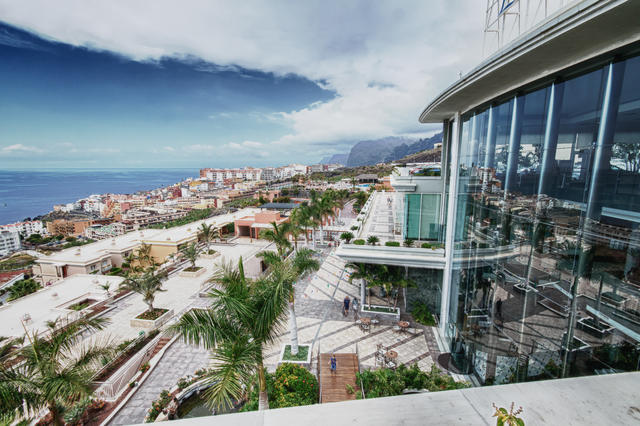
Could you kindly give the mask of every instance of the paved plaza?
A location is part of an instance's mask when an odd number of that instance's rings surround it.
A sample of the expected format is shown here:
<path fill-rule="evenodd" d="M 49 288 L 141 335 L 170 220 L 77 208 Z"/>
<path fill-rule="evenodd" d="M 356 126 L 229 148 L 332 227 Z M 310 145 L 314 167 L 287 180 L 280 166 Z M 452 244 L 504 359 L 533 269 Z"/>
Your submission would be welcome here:
<path fill-rule="evenodd" d="M 394 205 L 395 201 L 392 193 L 375 191 L 372 195 L 372 199 L 371 210 L 367 218 L 364 223 L 360 237 L 366 241 L 369 236 L 377 236 L 381 245 L 388 241 L 402 241 L 401 235 L 394 235 Z"/>
<path fill-rule="evenodd" d="M 427 328 L 427 337 L 423 328 L 410 328 L 409 332 L 400 334 L 393 332 L 393 325 L 380 325 L 365 333 L 356 325 L 353 310 L 346 318 L 342 313 L 342 301 L 346 295 L 359 298 L 359 285 L 349 283 L 344 261 L 335 256 L 330 248 L 318 251 L 322 264 L 320 269 L 297 284 L 296 293 L 296 310 L 299 344 L 313 344 L 312 371 L 316 371 L 316 356 L 318 349 L 322 352 L 356 353 L 356 344 L 362 368 L 375 368 L 375 352 L 379 343 L 393 349 L 398 353 L 398 362 L 408 364 L 416 363 L 424 370 L 430 369 L 433 361 L 427 341 L 432 339 L 431 330 Z M 179 378 L 194 373 L 197 369 L 207 367 L 210 361 L 209 354 L 204 349 L 190 346 L 178 339 L 166 352 L 159 363 L 129 401 L 109 424 L 117 425 L 143 422 L 148 409 L 162 390 L 172 388 Z M 165 287 L 173 289 L 180 288 L 180 292 L 162 293 L 157 300 L 157 306 L 171 305 L 178 312 L 193 307 L 204 307 L 209 303 L 208 299 L 197 296 L 207 277 L 199 280 L 172 277 Z M 242 255 L 246 258 L 265 248 L 267 243 L 254 240 L 251 244 L 246 242 L 227 252 L 224 259 L 219 258 L 214 262 L 210 260 L 199 260 L 198 264 L 212 269 L 227 260 L 236 261 Z M 288 327 L 276 342 L 265 349 L 265 364 L 268 370 L 274 371 L 278 364 L 282 346 L 290 341 Z"/>

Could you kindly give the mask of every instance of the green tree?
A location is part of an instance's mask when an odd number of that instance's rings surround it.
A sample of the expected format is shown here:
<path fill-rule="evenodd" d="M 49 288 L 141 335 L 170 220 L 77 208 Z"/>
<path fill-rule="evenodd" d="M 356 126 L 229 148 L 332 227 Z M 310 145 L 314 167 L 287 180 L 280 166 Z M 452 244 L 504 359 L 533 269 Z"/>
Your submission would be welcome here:
<path fill-rule="evenodd" d="M 278 225 L 275 221 L 271 223 L 273 229 L 266 229 L 261 231 L 260 237 L 266 240 L 273 242 L 276 246 L 277 251 L 280 257 L 284 257 L 287 250 L 291 248 L 291 243 L 288 238 L 288 235 L 290 231 L 290 226 L 289 222 L 285 222 Z"/>
<path fill-rule="evenodd" d="M 182 253 L 185 258 L 191 263 L 191 270 L 196 270 L 196 262 L 201 252 L 200 248 L 198 247 L 197 243 L 193 242 L 188 245 L 182 249 Z"/>
<path fill-rule="evenodd" d="M 372 235 L 367 238 L 367 243 L 370 245 L 377 245 L 378 241 L 379 243 L 379 238 L 376 236 Z"/>
<path fill-rule="evenodd" d="M 198 229 L 198 235 L 199 239 L 205 243 L 208 250 L 210 249 L 210 245 L 216 235 L 216 229 L 211 225 L 209 225 L 203 222 Z"/>
<path fill-rule="evenodd" d="M 208 374 L 208 378 L 213 385 L 205 391 L 204 396 L 210 404 L 217 407 L 228 406 L 245 395 L 246 391 L 251 385 L 252 377 L 258 374 L 259 400 L 259 410 L 268 409 L 268 400 L 266 378 L 266 371 L 264 367 L 263 350 L 265 345 L 274 342 L 284 327 L 289 299 L 289 291 L 283 281 L 277 282 L 265 277 L 254 281 L 246 278 L 240 258 L 237 269 L 228 263 L 212 280 L 220 286 L 210 292 L 212 302 L 209 309 L 195 309 L 184 314 L 173 327 L 189 343 L 198 345 L 202 344 L 211 351 L 215 364 Z"/>
<path fill-rule="evenodd" d="M 320 264 L 317 260 L 313 258 L 314 251 L 309 249 L 303 248 L 296 252 L 294 256 L 284 260 L 272 252 L 262 252 L 257 255 L 263 258 L 266 264 L 270 266 L 268 279 L 276 282 L 288 291 L 289 295 L 289 322 L 291 341 L 291 355 L 298 355 L 298 344 L 297 321 L 295 311 L 295 283 L 301 279 L 306 274 L 312 271 L 316 271 L 320 268 Z"/>
<path fill-rule="evenodd" d="M 24 279 L 19 281 L 18 281 L 8 288 L 8 301 L 12 301 L 22 297 L 35 292 L 42 287 L 34 279 Z"/>
<path fill-rule="evenodd" d="M 64 425 L 63 412 L 74 403 L 92 394 L 92 376 L 102 365 L 101 360 L 114 354 L 114 350 L 110 346 L 93 343 L 89 344 L 82 343 L 83 336 L 82 331 L 89 330 L 102 330 L 106 320 L 98 318 L 89 319 L 85 318 L 73 322 L 53 321 L 48 325 L 49 329 L 46 337 L 39 336 L 37 331 L 27 333 L 28 345 L 14 352 L 15 360 L 22 360 L 13 367 L 0 368 L 0 411 L 7 416 L 16 413 L 27 416 L 30 411 L 48 409 L 52 416 L 54 425 Z"/>
<path fill-rule="evenodd" d="M 349 232 L 344 232 L 340 234 L 340 239 L 344 240 L 347 244 L 351 241 L 354 237 L 353 233 Z"/>
<path fill-rule="evenodd" d="M 358 279 L 363 279 L 363 285 L 366 289 L 370 286 L 367 284 L 375 278 L 372 272 L 372 265 L 358 262 L 350 262 L 345 265 L 345 267 L 350 268 L 351 272 L 349 278 L 349 283 L 353 283 L 353 280 Z M 363 300 L 366 305 L 367 300 Z"/>
<path fill-rule="evenodd" d="M 119 289 L 121 290 L 132 291 L 141 295 L 145 304 L 147 304 L 149 312 L 154 312 L 153 302 L 154 302 L 156 293 L 163 291 L 166 291 L 162 287 L 166 274 L 162 273 L 156 273 L 153 269 L 149 269 L 141 273 L 131 273 L 127 275 L 120 285 Z"/>

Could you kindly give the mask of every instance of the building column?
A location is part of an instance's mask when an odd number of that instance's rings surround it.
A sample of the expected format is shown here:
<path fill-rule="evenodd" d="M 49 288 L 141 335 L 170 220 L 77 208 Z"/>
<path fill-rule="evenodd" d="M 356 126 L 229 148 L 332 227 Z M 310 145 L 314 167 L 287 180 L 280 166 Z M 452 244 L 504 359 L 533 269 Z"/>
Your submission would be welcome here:
<path fill-rule="evenodd" d="M 510 131 L 508 152 L 504 191 L 504 197 L 506 200 L 508 192 L 512 191 L 517 175 L 517 170 L 521 140 L 522 123 L 525 100 L 525 96 L 515 96 L 514 101 Z"/>
<path fill-rule="evenodd" d="M 449 222 L 446 227 L 445 244 L 445 265 L 443 275 L 441 299 L 440 322 L 440 332 L 442 336 L 446 336 L 446 327 L 449 320 L 449 308 L 451 288 L 455 235 L 457 199 L 457 192 L 459 176 L 459 149 L 462 125 L 460 113 L 456 113 L 453 120 L 451 135 L 451 148 L 450 161 L 451 168 L 450 172 L 449 187 L 448 208 L 447 219 Z"/>
<path fill-rule="evenodd" d="M 497 134 L 497 107 L 491 106 L 489 110 L 489 116 L 487 130 L 487 137 L 485 157 L 483 167 L 490 169 L 495 168 L 495 149 Z"/>
<path fill-rule="evenodd" d="M 541 156 L 540 175 L 538 190 L 538 195 L 548 195 L 551 186 L 553 182 L 552 176 L 555 163 L 555 157 L 557 145 L 558 130 L 564 87 L 563 83 L 552 83 L 546 122 L 545 134 L 542 153 Z"/>
<path fill-rule="evenodd" d="M 587 202 L 587 211 L 586 218 L 592 220 L 600 220 L 602 208 L 601 191 L 602 181 L 606 179 L 606 174 L 610 169 L 610 162 L 614 143 L 613 139 L 614 135 L 625 68 L 625 62 L 622 61 L 609 64 L 601 117 L 595 149 L 588 197 Z"/>

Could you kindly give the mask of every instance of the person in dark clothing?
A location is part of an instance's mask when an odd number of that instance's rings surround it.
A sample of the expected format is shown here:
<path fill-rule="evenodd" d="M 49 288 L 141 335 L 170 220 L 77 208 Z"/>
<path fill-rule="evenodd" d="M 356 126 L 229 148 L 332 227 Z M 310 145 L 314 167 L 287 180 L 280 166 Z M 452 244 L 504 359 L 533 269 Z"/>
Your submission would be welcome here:
<path fill-rule="evenodd" d="M 503 321 L 502 310 L 502 303 L 503 303 L 502 299 L 498 299 L 496 302 L 495 306 L 495 310 L 496 316 L 500 321 Z"/>
<path fill-rule="evenodd" d="M 335 355 L 336 354 L 332 354 L 330 360 L 330 370 L 332 373 L 336 373 L 337 367 L 337 361 Z"/>
<path fill-rule="evenodd" d="M 349 312 L 350 303 L 350 299 L 348 295 L 346 296 L 345 297 L 343 303 L 343 316 L 347 316 Z"/>

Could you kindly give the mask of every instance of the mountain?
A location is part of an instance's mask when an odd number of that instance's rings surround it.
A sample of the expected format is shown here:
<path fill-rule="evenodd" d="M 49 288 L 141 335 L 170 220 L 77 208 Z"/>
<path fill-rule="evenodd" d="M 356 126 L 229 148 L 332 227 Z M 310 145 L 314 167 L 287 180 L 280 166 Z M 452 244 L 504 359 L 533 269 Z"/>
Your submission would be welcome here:
<path fill-rule="evenodd" d="M 439 133 L 429 138 L 417 139 L 402 137 L 387 137 L 380 139 L 363 141 L 359 142 L 353 146 L 349 154 L 348 159 L 345 164 L 350 167 L 367 165 L 371 165 L 383 162 L 391 162 L 421 151 L 433 149 L 435 144 L 442 142 L 442 133 Z"/>
<path fill-rule="evenodd" d="M 343 153 L 345 154 L 335 154 L 331 156 L 324 157 L 321 161 L 320 164 L 339 164 L 346 165 L 347 163 L 349 154 L 347 153 Z"/>
<path fill-rule="evenodd" d="M 349 154 L 348 160 L 346 165 L 351 167 L 376 164 L 384 161 L 387 156 L 391 155 L 395 147 L 405 144 L 411 144 L 416 141 L 413 139 L 402 137 L 386 137 L 381 139 L 361 141 L 353 146 Z"/>
<path fill-rule="evenodd" d="M 435 144 L 442 142 L 442 133 L 439 133 L 429 138 L 420 139 L 410 144 L 402 144 L 394 147 L 390 153 L 384 159 L 385 162 L 390 162 L 398 160 L 412 154 L 427 150 L 433 149 Z"/>

